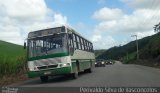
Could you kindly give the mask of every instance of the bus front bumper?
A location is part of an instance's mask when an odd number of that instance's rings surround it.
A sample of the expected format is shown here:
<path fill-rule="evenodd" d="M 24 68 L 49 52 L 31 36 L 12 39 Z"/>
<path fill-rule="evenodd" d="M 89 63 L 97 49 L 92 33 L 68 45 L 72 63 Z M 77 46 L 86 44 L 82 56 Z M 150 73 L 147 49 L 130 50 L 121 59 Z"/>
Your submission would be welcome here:
<path fill-rule="evenodd" d="M 46 70 L 34 71 L 29 71 L 28 73 L 28 77 L 31 78 L 43 76 L 48 76 L 61 75 L 70 74 L 71 72 L 71 67 L 61 67 L 63 68 L 50 69 Z"/>

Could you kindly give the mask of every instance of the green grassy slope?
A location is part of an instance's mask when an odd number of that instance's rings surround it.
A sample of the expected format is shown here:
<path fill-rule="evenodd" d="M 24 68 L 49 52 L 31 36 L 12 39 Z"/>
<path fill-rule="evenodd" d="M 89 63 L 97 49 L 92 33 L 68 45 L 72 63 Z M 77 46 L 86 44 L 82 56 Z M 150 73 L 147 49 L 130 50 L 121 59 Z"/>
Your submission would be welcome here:
<path fill-rule="evenodd" d="M 18 45 L 10 43 L 3 41 L 0 40 L 0 57 L 4 57 L 15 58 L 19 56 L 24 55 L 24 51 L 23 46 Z"/>
<path fill-rule="evenodd" d="M 16 74 L 20 72 L 20 71 L 24 71 L 21 69 L 23 69 L 26 63 L 26 59 L 25 54 L 26 54 L 24 48 L 23 50 L 23 46 L 18 45 L 10 43 L 4 41 L 0 41 L 0 76 L 2 76 L 8 74 Z"/>

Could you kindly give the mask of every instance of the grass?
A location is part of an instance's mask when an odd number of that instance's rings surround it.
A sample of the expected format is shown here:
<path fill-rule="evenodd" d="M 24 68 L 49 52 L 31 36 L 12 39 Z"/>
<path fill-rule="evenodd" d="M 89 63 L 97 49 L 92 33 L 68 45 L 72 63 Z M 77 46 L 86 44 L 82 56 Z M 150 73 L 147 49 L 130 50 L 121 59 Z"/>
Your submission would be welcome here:
<path fill-rule="evenodd" d="M 4 57 L 15 58 L 18 56 L 24 55 L 25 53 L 24 48 L 23 50 L 23 46 L 18 45 L 6 42 L 2 41 L 0 41 L 0 57 Z"/>
<path fill-rule="evenodd" d="M 0 41 L 0 76 L 1 78 L 6 75 L 11 75 L 24 72 L 25 71 L 26 63 L 26 55 L 25 55 L 26 53 L 22 46 L 10 43 L 4 41 Z"/>

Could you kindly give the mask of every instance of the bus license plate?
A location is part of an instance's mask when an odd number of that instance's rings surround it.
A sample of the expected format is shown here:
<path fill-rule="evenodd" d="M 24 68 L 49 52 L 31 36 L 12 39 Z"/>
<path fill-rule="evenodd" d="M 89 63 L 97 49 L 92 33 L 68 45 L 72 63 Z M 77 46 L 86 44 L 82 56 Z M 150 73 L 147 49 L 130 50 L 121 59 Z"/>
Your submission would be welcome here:
<path fill-rule="evenodd" d="M 46 75 L 52 74 L 50 73 L 52 72 L 48 71 L 43 73 Z"/>

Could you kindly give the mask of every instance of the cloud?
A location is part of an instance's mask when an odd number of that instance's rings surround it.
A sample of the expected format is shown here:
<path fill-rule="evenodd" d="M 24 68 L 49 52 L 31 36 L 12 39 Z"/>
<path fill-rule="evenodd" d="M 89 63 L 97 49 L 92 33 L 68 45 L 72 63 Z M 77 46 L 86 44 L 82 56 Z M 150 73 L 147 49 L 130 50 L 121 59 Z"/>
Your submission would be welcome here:
<path fill-rule="evenodd" d="M 129 35 L 136 34 L 140 37 L 138 38 L 143 38 L 143 37 L 155 34 L 153 28 L 154 25 L 158 23 L 159 23 L 160 17 L 159 19 L 160 13 L 160 12 L 156 12 L 158 11 L 153 9 L 147 8 L 148 9 L 139 8 L 135 9 L 131 14 L 124 13 L 121 9 L 116 8 L 112 8 L 104 7 L 98 10 L 93 13 L 92 18 L 93 18 L 99 21 L 99 23 L 95 26 L 94 31 L 92 38 L 92 41 L 101 42 L 108 42 L 108 41 L 104 41 L 103 37 L 109 36 L 113 38 L 113 39 L 109 41 L 112 41 L 117 43 L 109 43 L 113 45 L 109 45 L 111 46 L 115 46 L 115 44 L 119 45 L 120 44 L 123 42 L 123 44 L 125 44 L 130 41 L 123 39 L 124 38 L 125 38 L 125 35 Z M 119 37 L 119 35 L 124 35 L 124 37 L 121 38 L 121 40 L 114 39 L 112 36 L 114 36 L 112 35 Z M 99 45 L 95 43 L 95 47 L 99 47 Z M 97 38 L 101 36 L 101 39 Z M 118 11 L 120 12 L 115 12 Z M 107 48 L 109 47 L 104 47 Z M 141 1 L 140 3 L 142 3 Z M 137 2 L 138 4 L 138 1 Z M 122 40 L 124 41 L 121 41 Z"/>
<path fill-rule="evenodd" d="M 120 18 L 123 16 L 123 12 L 119 9 L 118 8 L 112 9 L 105 7 L 103 8 L 102 8 L 94 13 L 92 17 L 97 20 L 103 21 L 104 20 L 111 20 L 115 19 Z"/>
<path fill-rule="evenodd" d="M 107 49 L 116 45 L 117 45 L 117 43 L 112 36 L 106 35 L 105 36 L 99 35 L 94 34 L 92 37 L 92 41 L 94 44 L 94 48 L 97 49 Z"/>
<path fill-rule="evenodd" d="M 95 43 L 100 40 L 101 40 L 102 36 L 100 35 L 93 35 L 92 39 L 93 37 L 92 41 Z"/>
<path fill-rule="evenodd" d="M 27 37 L 28 32 L 37 30 L 42 29 L 48 28 L 56 26 L 68 24 L 67 21 L 67 17 L 48 8 L 44 0 L 5 0 L 5 1 L 0 0 L 0 12 L 1 10 L 0 17 L 0 40 L 8 41 L 14 43 L 19 44 L 23 44 L 24 41 Z"/>
<path fill-rule="evenodd" d="M 152 31 L 140 32 L 133 33 L 135 34 L 139 37 L 137 37 L 138 39 L 148 36 L 155 34 L 154 31 L 150 30 Z"/>
<path fill-rule="evenodd" d="M 19 28 L 18 30 L 18 28 L 11 25 L 10 26 L 6 26 L 4 27 L 0 26 L 0 31 L 1 29 L 0 36 L 1 40 L 4 40 L 10 42 L 23 43 L 21 41 L 24 39 L 22 38 L 20 33 L 21 33 Z"/>
<path fill-rule="evenodd" d="M 160 9 L 159 2 L 160 4 L 160 0 L 120 0 L 125 3 L 129 6 L 136 9 L 155 9 L 153 10 L 157 9 Z"/>

